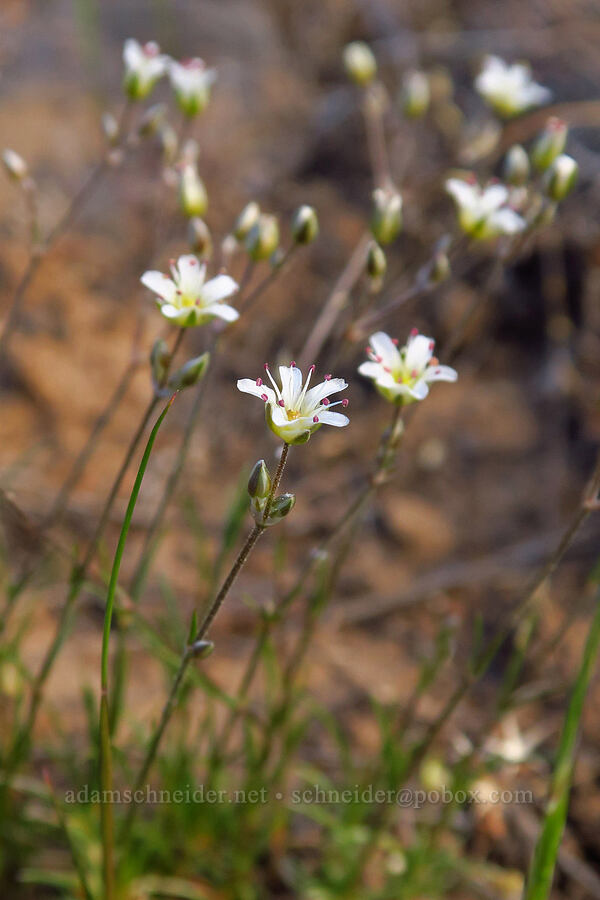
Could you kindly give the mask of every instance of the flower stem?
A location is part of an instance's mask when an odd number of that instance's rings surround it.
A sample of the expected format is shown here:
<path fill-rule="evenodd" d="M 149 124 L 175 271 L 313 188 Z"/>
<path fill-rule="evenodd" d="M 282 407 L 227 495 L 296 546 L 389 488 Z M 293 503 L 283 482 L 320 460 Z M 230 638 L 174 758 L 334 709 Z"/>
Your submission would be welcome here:
<path fill-rule="evenodd" d="M 143 786 L 156 756 L 161 741 L 175 708 L 179 691 L 188 667 L 194 656 L 194 646 L 205 638 L 217 614 L 258 540 L 266 529 L 266 525 L 257 523 L 253 527 L 232 566 L 219 591 L 207 610 L 190 643 L 185 647 L 168 696 L 162 710 L 160 718 L 149 742 L 133 791 L 133 798 Z M 266 506 L 264 519 L 266 520 L 282 476 L 289 451 L 289 445 L 284 443 L 279 463 L 272 484 Z M 121 841 L 126 841 L 134 821 L 138 805 L 135 801 L 130 806 L 120 836 Z"/>

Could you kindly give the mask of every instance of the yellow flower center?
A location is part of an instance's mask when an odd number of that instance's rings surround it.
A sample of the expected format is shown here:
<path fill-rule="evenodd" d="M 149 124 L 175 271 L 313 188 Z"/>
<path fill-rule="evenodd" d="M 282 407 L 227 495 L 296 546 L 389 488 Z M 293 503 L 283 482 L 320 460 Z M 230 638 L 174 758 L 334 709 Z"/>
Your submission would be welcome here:
<path fill-rule="evenodd" d="M 295 410 L 286 410 L 288 420 L 292 421 L 298 419 L 300 416 L 300 412 L 299 412 Z"/>

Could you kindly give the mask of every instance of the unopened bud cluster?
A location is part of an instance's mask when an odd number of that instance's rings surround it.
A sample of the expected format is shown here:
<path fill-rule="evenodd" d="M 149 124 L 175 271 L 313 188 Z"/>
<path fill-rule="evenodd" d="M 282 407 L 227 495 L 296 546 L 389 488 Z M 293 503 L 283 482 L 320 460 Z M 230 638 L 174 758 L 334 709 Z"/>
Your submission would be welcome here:
<path fill-rule="evenodd" d="M 250 512 L 256 523 L 264 527 L 272 526 L 289 514 L 295 503 L 295 495 L 291 493 L 283 493 L 269 502 L 272 489 L 272 480 L 265 461 L 261 459 L 255 464 L 250 475 L 248 483 L 248 493 L 250 497 Z"/>

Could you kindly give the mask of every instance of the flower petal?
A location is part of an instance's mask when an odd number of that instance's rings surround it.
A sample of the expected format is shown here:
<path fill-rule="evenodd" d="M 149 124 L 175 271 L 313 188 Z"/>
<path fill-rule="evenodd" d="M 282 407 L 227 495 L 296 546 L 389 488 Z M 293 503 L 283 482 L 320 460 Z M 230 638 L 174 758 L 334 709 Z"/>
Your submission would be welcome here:
<path fill-rule="evenodd" d="M 144 273 L 140 280 L 142 284 L 167 303 L 172 303 L 176 294 L 176 287 L 173 281 L 165 274 L 155 270 L 151 270 Z"/>
<path fill-rule="evenodd" d="M 192 254 L 179 257 L 177 264 L 178 286 L 180 291 L 185 295 L 196 297 L 200 297 L 202 292 L 206 268 L 204 264 L 200 265 L 198 259 Z"/>
<path fill-rule="evenodd" d="M 222 274 L 211 279 L 203 285 L 201 293 L 203 301 L 208 305 L 213 304 L 230 296 L 238 290 L 238 283 L 228 275 Z"/>
<path fill-rule="evenodd" d="M 319 384 L 307 391 L 303 404 L 303 408 L 307 410 L 312 409 L 319 405 L 322 400 L 332 394 L 345 390 L 348 386 L 344 379 L 340 378 L 332 378 Z"/>
<path fill-rule="evenodd" d="M 506 207 L 492 213 L 486 221 L 486 229 L 490 235 L 495 234 L 515 234 L 525 229 L 526 225 L 525 220 L 512 209 Z"/>
<path fill-rule="evenodd" d="M 440 381 L 455 382 L 458 377 L 457 371 L 448 366 L 442 365 L 437 366 L 429 366 L 423 376 L 424 380 L 430 383 L 436 381 Z"/>
<path fill-rule="evenodd" d="M 370 361 L 362 363 L 358 368 L 358 372 L 362 375 L 369 378 L 376 379 L 383 373 L 382 366 L 378 363 Z"/>
<path fill-rule="evenodd" d="M 263 384 L 257 386 L 256 381 L 246 378 L 237 380 L 237 388 L 242 392 L 248 393 L 263 399 L 262 395 L 266 395 L 269 403 L 275 403 L 275 392 L 270 388 Z"/>
<path fill-rule="evenodd" d="M 281 394 L 285 404 L 290 409 L 294 409 L 296 400 L 302 388 L 302 372 L 295 366 L 279 366 L 279 374 L 281 386 Z"/>
<path fill-rule="evenodd" d="M 136 70 L 143 62 L 144 56 L 142 48 L 138 41 L 130 38 L 125 41 L 123 49 L 123 59 L 127 67 L 131 70 Z"/>
<path fill-rule="evenodd" d="M 222 303 L 216 303 L 204 308 L 200 311 L 202 316 L 212 316 L 220 318 L 227 322 L 231 322 L 236 321 L 239 317 L 239 312 L 229 305 Z"/>
<path fill-rule="evenodd" d="M 433 354 L 434 342 L 432 338 L 418 334 L 408 340 L 406 349 L 405 366 L 408 371 L 420 373 L 426 368 Z"/>
<path fill-rule="evenodd" d="M 343 414 L 332 411 L 325 410 L 318 413 L 319 423 L 326 424 L 336 427 L 343 427 L 349 424 L 349 418 Z"/>
<path fill-rule="evenodd" d="M 371 335 L 369 339 L 369 344 L 376 356 L 380 357 L 383 365 L 391 369 L 397 369 L 400 365 L 400 355 L 396 346 L 387 333 L 383 332 L 378 332 Z"/>

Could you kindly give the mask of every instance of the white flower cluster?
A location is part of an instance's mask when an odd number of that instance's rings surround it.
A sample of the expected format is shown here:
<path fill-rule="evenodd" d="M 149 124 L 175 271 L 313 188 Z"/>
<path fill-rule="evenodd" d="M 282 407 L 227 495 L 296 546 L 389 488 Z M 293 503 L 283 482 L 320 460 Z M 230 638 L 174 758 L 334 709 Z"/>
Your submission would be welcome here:
<path fill-rule="evenodd" d="M 193 58 L 178 62 L 161 53 L 157 43 L 151 42 L 142 45 L 134 39 L 128 39 L 124 45 L 123 56 L 125 68 L 124 84 L 128 95 L 134 100 L 143 99 L 150 94 L 156 84 L 164 75 L 168 75 L 178 103 L 183 112 L 190 117 L 202 112 L 207 105 L 210 98 L 210 90 L 216 78 L 216 70 L 207 68 L 202 58 Z"/>

